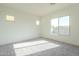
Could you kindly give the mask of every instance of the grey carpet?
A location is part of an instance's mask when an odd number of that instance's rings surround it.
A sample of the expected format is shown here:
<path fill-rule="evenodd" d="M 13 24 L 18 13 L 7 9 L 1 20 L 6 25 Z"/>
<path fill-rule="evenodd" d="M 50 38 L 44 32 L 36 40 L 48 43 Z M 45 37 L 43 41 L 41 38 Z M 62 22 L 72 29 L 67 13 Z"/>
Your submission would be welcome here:
<path fill-rule="evenodd" d="M 41 52 L 35 53 L 34 54 L 31 54 L 27 56 L 79 56 L 79 47 L 76 46 L 72 46 L 73 45 L 65 44 L 65 43 L 57 42 L 57 41 L 53 41 L 53 40 L 51 41 L 52 43 L 56 43 L 60 45 L 60 47 L 57 47 L 57 48 L 52 48 L 52 49 L 49 49 Z M 14 48 L 13 48 L 13 44 L 2 45 L 2 46 L 0 46 L 0 56 L 15 56 L 16 54 L 15 55 Z M 42 40 L 48 40 L 49 41 L 48 39 L 44 39 L 44 38 L 37 39 L 38 40 L 42 39 Z M 41 47 L 40 48 L 41 49 Z M 36 40 L 36 39 L 35 39 Z"/>

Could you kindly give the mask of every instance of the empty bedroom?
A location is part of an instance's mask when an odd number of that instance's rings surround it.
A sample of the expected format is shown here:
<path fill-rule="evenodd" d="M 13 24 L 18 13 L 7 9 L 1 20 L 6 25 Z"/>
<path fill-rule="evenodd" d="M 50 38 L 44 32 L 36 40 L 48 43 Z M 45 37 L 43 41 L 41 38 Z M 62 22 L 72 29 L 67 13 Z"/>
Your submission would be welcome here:
<path fill-rule="evenodd" d="M 0 56 L 79 56 L 79 4 L 77 3 L 0 3 Z"/>

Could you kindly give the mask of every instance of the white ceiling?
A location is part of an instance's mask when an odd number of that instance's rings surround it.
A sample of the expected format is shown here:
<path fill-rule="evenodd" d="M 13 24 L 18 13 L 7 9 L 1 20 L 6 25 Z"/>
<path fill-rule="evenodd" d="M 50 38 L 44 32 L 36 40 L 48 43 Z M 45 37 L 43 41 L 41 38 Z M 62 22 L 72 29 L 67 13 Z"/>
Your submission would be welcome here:
<path fill-rule="evenodd" d="M 0 4 L 1 5 L 13 8 L 17 10 L 19 10 L 33 15 L 38 16 L 44 16 L 52 12 L 54 12 L 61 9 L 74 5 L 75 4 L 67 3 L 55 3 L 55 6 L 54 4 L 52 5 L 51 5 L 48 3 L 7 3 L 9 4 L 5 3 L 7 4 Z"/>

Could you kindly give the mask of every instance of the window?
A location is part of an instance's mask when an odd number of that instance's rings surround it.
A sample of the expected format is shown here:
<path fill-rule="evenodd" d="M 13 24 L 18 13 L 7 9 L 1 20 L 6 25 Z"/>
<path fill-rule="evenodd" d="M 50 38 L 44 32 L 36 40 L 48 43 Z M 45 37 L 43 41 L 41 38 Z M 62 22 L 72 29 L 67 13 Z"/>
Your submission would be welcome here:
<path fill-rule="evenodd" d="M 69 34 L 69 16 L 64 16 L 66 17 L 60 17 L 59 20 L 59 33 L 62 34 Z"/>
<path fill-rule="evenodd" d="M 14 19 L 14 16 L 12 16 L 6 15 L 6 20 L 8 21 L 12 21 L 13 23 Z"/>
<path fill-rule="evenodd" d="M 58 18 L 54 18 L 56 19 L 51 20 L 51 32 L 56 33 L 58 33 Z"/>
<path fill-rule="evenodd" d="M 57 18 L 51 20 L 51 33 L 58 34 L 68 35 L 69 33 L 69 16 L 66 16 Z"/>

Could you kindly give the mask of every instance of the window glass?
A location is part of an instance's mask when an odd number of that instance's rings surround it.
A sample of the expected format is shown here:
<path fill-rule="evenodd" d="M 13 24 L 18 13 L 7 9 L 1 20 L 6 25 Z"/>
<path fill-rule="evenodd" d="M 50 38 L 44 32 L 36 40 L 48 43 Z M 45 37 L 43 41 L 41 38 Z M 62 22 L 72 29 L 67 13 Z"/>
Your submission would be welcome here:
<path fill-rule="evenodd" d="M 69 16 L 66 16 L 57 18 L 51 20 L 51 33 L 61 34 L 66 35 L 70 34 L 69 33 Z"/>

